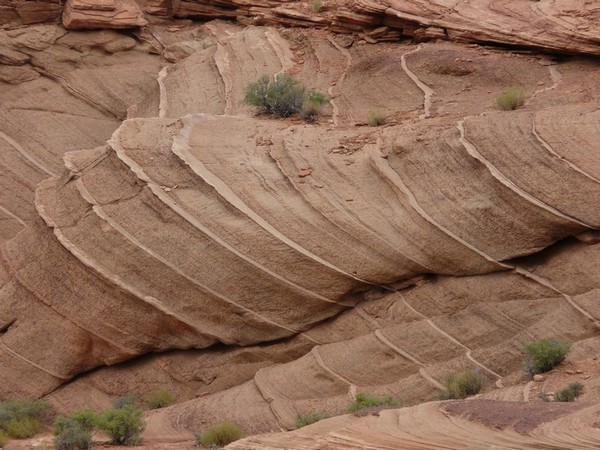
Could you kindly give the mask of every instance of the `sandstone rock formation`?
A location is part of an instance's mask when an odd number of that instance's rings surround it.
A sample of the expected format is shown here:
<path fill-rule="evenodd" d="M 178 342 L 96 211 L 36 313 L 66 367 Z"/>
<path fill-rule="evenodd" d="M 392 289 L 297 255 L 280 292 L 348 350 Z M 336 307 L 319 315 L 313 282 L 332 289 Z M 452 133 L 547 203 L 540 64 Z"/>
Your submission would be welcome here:
<path fill-rule="evenodd" d="M 154 25 L 130 37 L 111 31 L 76 33 L 51 25 L 2 31 L 0 57 L 10 68 L 1 70 L 0 141 L 6 175 L 0 200 L 2 246 L 0 272 L 0 397 L 45 396 L 61 409 L 107 405 L 115 397 L 134 390 L 144 393 L 166 384 L 185 402 L 151 415 L 148 439 L 176 439 L 224 419 L 234 419 L 250 432 L 293 428 L 296 414 L 322 410 L 341 415 L 356 392 L 396 395 L 407 405 L 433 399 L 447 374 L 475 366 L 487 375 L 489 390 L 519 382 L 523 343 L 542 337 L 565 337 L 587 352 L 598 347 L 600 165 L 597 160 L 599 83 L 597 61 L 581 57 L 555 58 L 447 42 L 368 44 L 366 37 L 332 35 L 324 30 L 286 30 L 213 21 L 201 26 Z M 245 85 L 261 75 L 288 73 L 332 98 L 317 124 L 255 116 L 242 102 Z M 589 53 L 592 40 L 574 38 L 568 47 L 553 28 L 534 37 L 515 31 L 502 43 Z M 494 109 L 495 98 L 511 85 L 524 86 L 528 100 L 522 108 L 505 112 Z M 355 2 L 367 12 L 399 16 L 400 1 L 382 8 L 369 2 Z M 374 111 L 386 116 L 386 127 L 367 127 L 367 116 Z M 470 22 L 457 19 L 458 9 L 444 17 L 458 29 Z M 396 412 L 380 415 L 384 422 L 412 413 Z"/>
<path fill-rule="evenodd" d="M 269 449 L 295 449 L 302 450 L 332 448 L 348 450 L 369 448 L 386 449 L 429 449 L 436 448 L 459 449 L 504 448 L 587 449 L 596 447 L 600 441 L 600 432 L 595 426 L 592 419 L 598 412 L 598 405 L 521 403 L 475 400 L 449 403 L 430 403 L 411 408 L 377 411 L 363 417 L 341 416 L 292 432 L 252 437 L 233 443 L 225 448 L 232 450 Z"/>

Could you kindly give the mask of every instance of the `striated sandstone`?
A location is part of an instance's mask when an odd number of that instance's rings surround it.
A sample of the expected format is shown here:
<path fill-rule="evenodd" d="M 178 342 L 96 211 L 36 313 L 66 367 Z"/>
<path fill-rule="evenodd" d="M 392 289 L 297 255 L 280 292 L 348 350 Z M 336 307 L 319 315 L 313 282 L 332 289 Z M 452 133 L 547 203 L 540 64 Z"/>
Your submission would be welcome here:
<path fill-rule="evenodd" d="M 356 391 L 396 395 L 407 405 L 433 399 L 447 374 L 477 365 L 488 377 L 487 389 L 518 383 L 524 342 L 541 337 L 564 337 L 588 354 L 597 348 L 600 247 L 595 239 L 582 239 L 598 230 L 599 169 L 596 153 L 599 85 L 596 60 L 579 58 L 558 61 L 451 43 L 361 45 L 353 36 L 333 36 L 324 31 L 247 27 L 216 21 L 186 31 L 157 26 L 133 37 L 110 31 L 75 33 L 48 26 L 1 34 L 3 49 L 23 55 L 22 64 L 2 73 L 19 83 L 2 83 L 0 141 L 3 166 L 0 279 L 0 396 L 45 396 L 62 410 L 83 406 L 81 398 L 91 397 L 99 409 L 127 391 L 151 392 L 158 385 L 171 387 L 185 403 L 151 415 L 147 439 L 178 439 L 226 419 L 234 419 L 250 432 L 292 428 L 297 414 L 319 410 L 342 414 Z M 289 73 L 333 98 L 316 124 L 256 116 L 243 104 L 244 86 L 262 74 Z M 515 112 L 496 111 L 493 100 L 513 83 L 524 86 L 529 101 Z M 370 111 L 382 112 L 388 122 L 385 127 L 365 127 Z M 175 64 L 166 66 L 155 53 L 164 48 Z M 387 36 L 381 26 L 365 36 Z M 31 71 L 45 76 L 21 81 Z"/>

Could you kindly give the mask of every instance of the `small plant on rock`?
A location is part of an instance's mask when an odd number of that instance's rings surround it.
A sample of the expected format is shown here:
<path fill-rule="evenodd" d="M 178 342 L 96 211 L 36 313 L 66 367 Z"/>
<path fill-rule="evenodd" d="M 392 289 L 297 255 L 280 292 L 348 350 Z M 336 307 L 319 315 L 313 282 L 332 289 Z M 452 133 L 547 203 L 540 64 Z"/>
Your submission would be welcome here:
<path fill-rule="evenodd" d="M 523 105 L 526 99 L 525 95 L 525 91 L 523 87 L 517 86 L 513 86 L 508 89 L 496 99 L 496 107 L 501 110 L 508 111 L 513 110 Z"/>
<path fill-rule="evenodd" d="M 98 420 L 98 427 L 109 435 L 113 444 L 120 445 L 135 445 L 140 442 L 141 434 L 145 427 L 145 423 L 142 417 L 143 410 L 134 408 L 132 405 L 127 405 L 121 408 L 110 409 L 102 413 Z"/>
<path fill-rule="evenodd" d="M 330 417 L 330 415 L 326 413 L 314 412 L 316 413 L 311 413 L 304 415 L 298 415 L 296 421 L 296 428 L 300 428 L 317 422 Z"/>
<path fill-rule="evenodd" d="M 195 436 L 197 444 L 207 448 L 219 448 L 242 438 L 244 434 L 243 430 L 237 425 L 231 422 L 224 422 L 210 428 L 200 435 Z"/>
<path fill-rule="evenodd" d="M 322 7 L 322 0 L 313 0 L 312 5 L 313 12 L 314 11 L 319 13 Z"/>
<path fill-rule="evenodd" d="M 378 111 L 370 111 L 368 115 L 367 120 L 368 125 L 372 127 L 385 125 L 386 123 L 386 119 L 384 115 L 380 112 Z"/>
<path fill-rule="evenodd" d="M 397 400 L 390 396 L 386 396 L 382 398 L 377 397 L 362 393 L 357 393 L 355 400 L 349 407 L 347 412 L 352 413 L 366 408 L 380 406 L 395 407 L 399 405 Z"/>
<path fill-rule="evenodd" d="M 175 397 L 171 392 L 164 390 L 153 392 L 148 395 L 146 404 L 147 404 L 148 409 L 157 409 L 166 407 L 171 405 L 175 403 Z"/>
<path fill-rule="evenodd" d="M 469 369 L 458 373 L 449 375 L 446 379 L 444 384 L 446 388 L 439 396 L 440 399 L 461 399 L 479 393 L 486 381 L 486 377 L 477 369 Z"/>
<path fill-rule="evenodd" d="M 570 350 L 570 344 L 562 340 L 555 340 L 542 339 L 525 344 L 524 351 L 529 357 L 525 362 L 526 369 L 532 374 L 548 372 L 563 361 Z"/>
<path fill-rule="evenodd" d="M 579 382 L 573 382 L 575 383 L 570 383 L 567 387 L 557 392 L 554 397 L 554 401 L 561 402 L 572 402 L 576 400 L 579 396 L 583 394 L 584 390 L 584 385 Z"/>

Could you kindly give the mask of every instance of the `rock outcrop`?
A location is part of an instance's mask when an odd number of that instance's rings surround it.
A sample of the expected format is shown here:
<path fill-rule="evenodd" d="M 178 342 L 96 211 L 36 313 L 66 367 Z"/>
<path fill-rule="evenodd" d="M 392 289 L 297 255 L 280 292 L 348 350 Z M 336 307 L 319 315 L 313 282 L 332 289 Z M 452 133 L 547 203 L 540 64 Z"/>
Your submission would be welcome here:
<path fill-rule="evenodd" d="M 42 38 L 16 30 L 4 31 L 2 57 L 23 70 L 5 74 L 23 82 L 2 85 L 0 140 L 6 171 L 25 180 L 22 186 L 7 182 L 0 203 L 3 213 L 0 276 L 0 397 L 45 396 L 62 409 L 72 408 L 81 392 L 93 392 L 99 406 L 127 390 L 145 392 L 155 387 L 138 380 L 165 380 L 187 401 L 149 417 L 164 440 L 202 429 L 219 420 L 234 419 L 251 432 L 292 428 L 297 414 L 320 410 L 341 414 L 357 391 L 398 396 L 406 405 L 433 399 L 449 372 L 479 366 L 493 387 L 509 386 L 519 379 L 522 343 L 542 337 L 563 337 L 582 347 L 598 340 L 600 313 L 598 308 L 600 167 L 596 157 L 599 85 L 596 60 L 524 55 L 453 43 L 368 45 L 364 39 L 307 30 L 281 30 L 212 22 L 190 31 L 158 26 L 133 38 L 106 31 L 84 37 L 50 25 L 33 28 Z M 328 93 L 332 100 L 316 124 L 257 116 L 243 103 L 244 87 L 263 74 L 292 74 L 308 86 Z M 528 101 L 516 111 L 497 111 L 493 101 L 510 85 L 523 85 Z M 367 127 L 367 117 L 374 111 L 387 118 L 385 127 Z M 158 51 L 177 63 L 160 67 Z M 43 139 L 30 123 L 45 123 Z"/>
<path fill-rule="evenodd" d="M 440 448 L 455 449 L 508 448 L 585 449 L 596 447 L 600 442 L 600 431 L 596 427 L 593 419 L 598 413 L 599 406 L 587 404 L 552 404 L 476 400 L 448 403 L 430 403 L 411 408 L 367 412 L 363 417 L 343 416 L 329 419 L 293 432 L 251 437 L 226 446 L 230 450 L 256 450 L 260 449 L 281 450 L 292 448 L 302 450 L 333 448 L 346 450 L 370 448 L 385 449 L 425 449 Z"/>
<path fill-rule="evenodd" d="M 396 41 L 402 37 L 409 37 L 421 42 L 442 39 L 529 48 L 550 52 L 595 54 L 599 53 L 600 33 L 597 24 L 600 19 L 600 9 L 593 0 L 550 0 L 539 2 L 524 0 L 507 0 L 500 3 L 494 0 L 443 1 L 417 0 L 363 0 L 359 1 L 329 0 L 317 10 L 311 1 L 297 2 L 286 0 L 255 1 L 249 0 L 210 1 L 202 0 L 140 0 L 139 5 L 133 0 L 68 0 L 64 5 L 63 24 L 70 29 L 137 28 L 157 18 L 178 18 L 204 20 L 218 19 L 234 19 L 245 25 L 263 25 L 293 27 L 325 28 L 337 33 L 358 34 L 365 42 Z M 36 23 L 52 20 L 60 14 L 60 5 L 52 3 L 21 1 L 0 3 L 0 23 Z"/>

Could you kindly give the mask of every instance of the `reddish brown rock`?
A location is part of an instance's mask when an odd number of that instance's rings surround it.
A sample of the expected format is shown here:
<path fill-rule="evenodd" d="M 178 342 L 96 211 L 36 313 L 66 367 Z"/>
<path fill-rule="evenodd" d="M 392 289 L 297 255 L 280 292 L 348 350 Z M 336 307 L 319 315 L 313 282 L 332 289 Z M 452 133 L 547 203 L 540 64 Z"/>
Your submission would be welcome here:
<path fill-rule="evenodd" d="M 144 18 L 140 9 L 134 0 L 67 0 L 63 13 L 63 24 L 68 29 L 93 29 L 106 28 L 117 29 L 141 27 L 148 23 Z"/>

